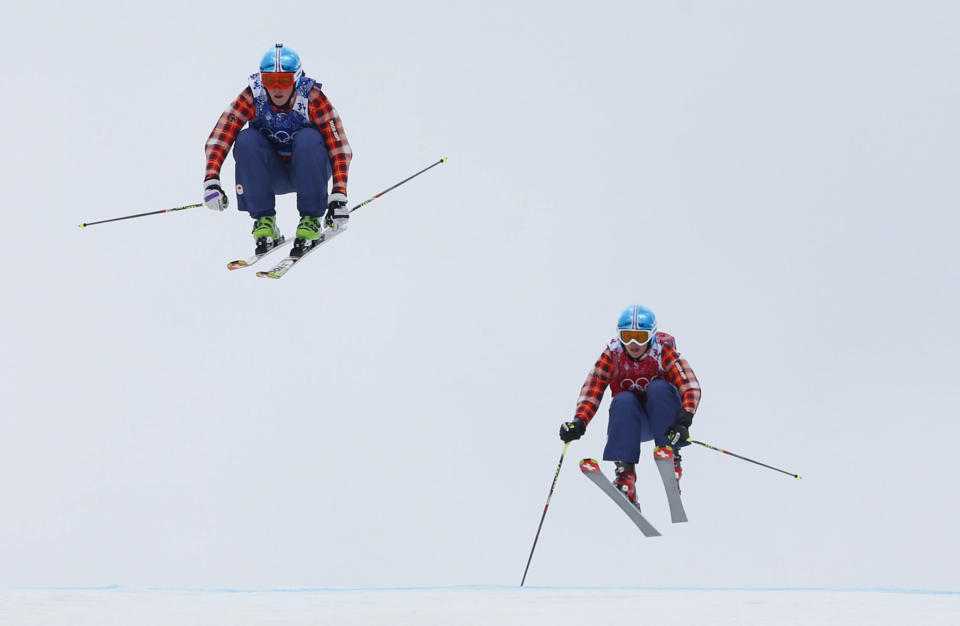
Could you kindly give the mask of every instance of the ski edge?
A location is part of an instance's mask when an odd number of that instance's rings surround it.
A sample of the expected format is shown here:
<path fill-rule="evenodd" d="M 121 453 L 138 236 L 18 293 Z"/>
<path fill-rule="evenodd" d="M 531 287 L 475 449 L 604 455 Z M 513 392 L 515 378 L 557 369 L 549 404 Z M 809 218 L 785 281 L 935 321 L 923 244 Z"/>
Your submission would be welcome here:
<path fill-rule="evenodd" d="M 306 257 L 323 245 L 327 243 L 346 230 L 346 226 L 339 228 L 326 228 L 322 233 L 322 239 L 300 256 L 288 256 L 281 261 L 275 266 L 269 270 L 256 272 L 258 277 L 265 278 L 279 279 L 293 268 L 297 264 Z"/>
<path fill-rule="evenodd" d="M 688 521 L 682 502 L 680 491 L 677 482 L 674 466 L 674 460 L 672 457 L 668 459 L 655 459 L 655 463 L 663 483 L 671 516 L 671 523 L 682 523 Z"/>
<path fill-rule="evenodd" d="M 621 492 L 614 487 L 612 483 L 601 471 L 598 462 L 594 459 L 587 458 L 580 461 L 580 468 L 583 473 L 587 477 L 614 501 L 633 522 L 645 537 L 661 536 L 661 534 L 642 514 L 639 507 L 630 502 Z"/>
<path fill-rule="evenodd" d="M 277 250 L 291 241 L 281 235 L 280 239 L 268 250 L 261 254 L 255 254 L 245 259 L 238 259 L 227 263 L 227 268 L 231 271 L 244 268 L 249 267 L 256 263 L 265 257 L 277 251 Z"/>

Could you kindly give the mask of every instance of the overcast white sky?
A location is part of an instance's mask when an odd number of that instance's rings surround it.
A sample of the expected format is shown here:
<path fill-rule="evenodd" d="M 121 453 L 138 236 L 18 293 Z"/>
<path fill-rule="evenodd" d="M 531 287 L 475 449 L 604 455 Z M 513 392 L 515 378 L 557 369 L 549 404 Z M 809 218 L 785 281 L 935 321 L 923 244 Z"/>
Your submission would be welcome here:
<path fill-rule="evenodd" d="M 704 392 L 693 436 L 804 475 L 801 482 L 701 448 L 685 454 L 684 496 L 690 523 L 671 526 L 657 475 L 644 447 L 639 497 L 664 537 L 646 540 L 576 469 L 576 460 L 603 454 L 607 401 L 584 439 L 570 447 L 529 575 L 531 585 L 846 586 L 960 589 L 956 527 L 958 323 L 956 218 L 960 93 L 956 77 L 960 6 L 953 2 L 609 2 L 490 2 L 466 8 L 450 2 L 251 3 L 242 0 L 225 7 L 178 1 L 151 8 L 119 3 L 4 5 L 0 12 L 6 121 L 1 167 L 6 210 L 0 433 L 0 586 L 124 584 L 187 587 L 387 586 L 518 583 L 562 446 L 556 434 L 626 304 L 652 306 L 699 376 Z M 77 223 L 199 202 L 205 137 L 276 40 L 296 48 L 341 115 L 355 153 L 348 191 L 355 204 L 445 155 L 450 161 L 357 212 L 350 231 L 279 282 L 224 268 L 252 247 L 247 216 L 199 209 L 79 229 Z M 291 234 L 297 219 L 292 195 L 278 204 L 280 229 Z M 233 184 L 232 156 L 222 178 Z"/>

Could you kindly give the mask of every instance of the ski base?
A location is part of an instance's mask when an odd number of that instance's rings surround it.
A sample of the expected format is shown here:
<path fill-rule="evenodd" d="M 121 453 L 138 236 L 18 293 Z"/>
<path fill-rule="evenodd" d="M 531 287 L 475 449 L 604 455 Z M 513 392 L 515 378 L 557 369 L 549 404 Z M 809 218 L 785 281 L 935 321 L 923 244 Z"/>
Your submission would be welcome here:
<path fill-rule="evenodd" d="M 674 454 L 672 450 L 662 450 L 658 449 L 655 453 L 655 463 L 660 474 L 665 489 L 671 516 L 671 521 L 674 523 L 687 522 L 688 520 L 682 503 L 680 491 L 676 476 L 674 462 Z"/>
<path fill-rule="evenodd" d="M 642 514 L 638 506 L 633 503 L 620 491 L 614 485 L 602 472 L 597 461 L 593 459 L 582 459 L 580 463 L 580 468 L 584 474 L 599 487 L 627 514 L 644 536 L 650 537 L 655 536 L 662 535 Z"/>
<path fill-rule="evenodd" d="M 265 278 L 279 279 L 288 272 L 303 259 L 315 250 L 335 237 L 346 230 L 346 227 L 328 228 L 324 229 L 310 247 L 300 255 L 290 254 L 270 270 L 257 272 L 257 276 Z"/>
<path fill-rule="evenodd" d="M 256 263 L 261 259 L 276 251 L 285 244 L 289 242 L 282 234 L 279 239 L 275 242 L 273 246 L 264 252 L 260 253 L 256 253 L 246 259 L 240 259 L 229 262 L 227 266 L 229 270 L 234 270 L 248 267 Z"/>

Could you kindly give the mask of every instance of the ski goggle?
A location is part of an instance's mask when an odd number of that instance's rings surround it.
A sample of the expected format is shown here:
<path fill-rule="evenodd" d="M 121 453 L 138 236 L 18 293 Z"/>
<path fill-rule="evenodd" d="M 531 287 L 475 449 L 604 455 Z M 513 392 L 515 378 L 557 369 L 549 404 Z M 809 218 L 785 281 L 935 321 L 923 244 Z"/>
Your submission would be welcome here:
<path fill-rule="evenodd" d="M 641 330 L 621 329 L 619 332 L 619 340 L 625 345 L 634 342 L 640 345 L 644 345 L 650 341 L 652 336 L 652 331 L 646 330 Z"/>
<path fill-rule="evenodd" d="M 264 88 L 271 89 L 277 87 L 285 89 L 293 86 L 295 82 L 295 72 L 261 72 L 261 78 Z"/>

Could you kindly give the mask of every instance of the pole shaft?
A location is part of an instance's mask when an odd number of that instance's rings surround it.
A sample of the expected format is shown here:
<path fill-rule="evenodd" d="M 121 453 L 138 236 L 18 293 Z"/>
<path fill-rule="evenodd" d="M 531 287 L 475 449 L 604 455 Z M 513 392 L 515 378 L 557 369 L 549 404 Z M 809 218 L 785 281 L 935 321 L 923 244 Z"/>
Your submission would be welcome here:
<path fill-rule="evenodd" d="M 130 219 L 182 210 L 204 206 L 200 203 L 198 204 L 187 205 L 183 206 L 165 209 L 132 215 L 91 222 L 85 222 L 80 224 L 80 228 L 93 225 Z"/>
<path fill-rule="evenodd" d="M 531 563 L 533 554 L 538 541 L 539 535 L 541 531 L 551 498 L 555 488 L 569 442 L 565 442 L 553 480 L 543 512 L 528 559 L 524 572 L 520 586 L 524 585 L 525 579 Z"/>
<path fill-rule="evenodd" d="M 372 202 L 383 195 L 436 166 L 446 161 L 447 157 L 442 157 L 441 159 L 425 168 L 384 190 L 350 209 L 349 212 L 352 213 L 361 207 Z"/>
<path fill-rule="evenodd" d="M 691 439 L 687 439 L 692 443 L 732 456 L 739 459 L 744 460 L 775 471 L 780 472 L 799 479 L 801 478 L 801 476 L 754 460 L 706 443 Z"/>

